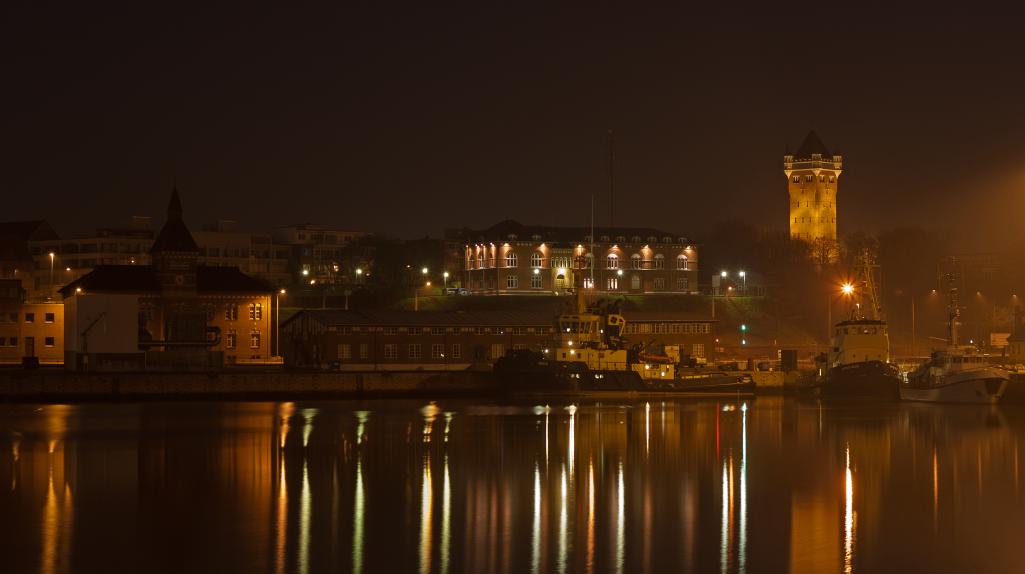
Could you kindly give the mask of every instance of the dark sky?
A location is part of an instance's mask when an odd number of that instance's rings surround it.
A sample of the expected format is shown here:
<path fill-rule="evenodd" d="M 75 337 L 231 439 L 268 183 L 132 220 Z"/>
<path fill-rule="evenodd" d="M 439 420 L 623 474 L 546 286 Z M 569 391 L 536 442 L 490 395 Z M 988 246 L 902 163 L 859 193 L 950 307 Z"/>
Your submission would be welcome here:
<path fill-rule="evenodd" d="M 631 3 L 593 3 L 562 7 L 524 2 L 336 2 L 331 12 L 279 3 L 275 10 L 252 3 L 230 8 L 83 3 L 76 7 L 29 2 L 7 2 L 2 10 L 3 96 L 2 220 L 46 218 L 65 235 L 123 223 L 132 214 L 155 215 L 160 222 L 172 182 L 176 177 L 190 225 L 232 218 L 251 230 L 304 221 L 411 236 L 438 235 L 448 226 L 486 226 L 505 218 L 544 224 L 587 224 L 592 190 L 606 218 L 606 129 L 616 129 L 617 223 L 660 227 L 697 236 L 718 220 L 737 219 L 785 228 L 786 195 L 781 163 L 786 144 L 794 149 L 811 126 L 846 157 L 839 198 L 841 233 L 902 225 L 953 226 L 979 246 L 1025 237 L 1017 222 L 1025 212 L 1025 47 L 1018 14 L 988 12 L 975 18 L 930 4 L 928 10 L 846 3 L 836 8 L 773 4 L 756 13 L 734 2 L 715 8 L 644 9 Z"/>

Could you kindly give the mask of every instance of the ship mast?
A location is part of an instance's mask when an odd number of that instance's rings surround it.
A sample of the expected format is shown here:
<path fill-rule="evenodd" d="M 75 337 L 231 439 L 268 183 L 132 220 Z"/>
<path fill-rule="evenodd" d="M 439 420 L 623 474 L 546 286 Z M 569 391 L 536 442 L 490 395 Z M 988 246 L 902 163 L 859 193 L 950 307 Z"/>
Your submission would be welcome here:
<path fill-rule="evenodd" d="M 851 310 L 851 320 L 872 320 L 877 321 L 882 320 L 882 311 L 878 291 L 878 282 L 876 278 L 876 272 L 878 268 L 869 249 L 865 248 L 857 258 L 856 263 L 856 278 L 855 282 L 860 288 L 855 291 L 859 294 L 858 301 Z"/>
<path fill-rule="evenodd" d="M 952 347 L 958 346 L 958 332 L 960 313 L 959 296 L 957 286 L 957 277 L 956 272 L 952 271 L 947 276 L 949 288 L 948 295 L 948 344 Z"/>

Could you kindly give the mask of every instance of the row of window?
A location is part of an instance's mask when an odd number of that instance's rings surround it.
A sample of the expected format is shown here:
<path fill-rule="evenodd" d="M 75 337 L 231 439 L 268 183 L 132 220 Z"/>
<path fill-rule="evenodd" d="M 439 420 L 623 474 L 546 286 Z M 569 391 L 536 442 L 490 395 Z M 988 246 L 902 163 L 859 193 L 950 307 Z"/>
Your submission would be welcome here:
<path fill-rule="evenodd" d="M 18 337 L 14 336 L 15 337 L 0 337 L 0 347 L 18 347 Z M 55 336 L 44 337 L 44 347 L 51 348 L 55 347 Z M 28 336 L 27 340 L 32 338 Z"/>
<path fill-rule="evenodd" d="M 803 177 L 806 182 L 812 182 L 814 177 L 813 175 L 807 174 Z M 794 183 L 801 183 L 801 175 L 794 175 L 792 179 Z M 826 182 L 826 177 L 821 174 L 818 177 L 819 182 Z M 835 183 L 835 176 L 831 175 L 828 178 L 828 183 Z"/>
<path fill-rule="evenodd" d="M 234 303 L 228 303 L 225 307 L 225 320 L 234 321 L 238 319 L 238 305 Z M 251 303 L 248 310 L 250 320 L 262 320 L 262 304 L 258 303 Z"/>
<path fill-rule="evenodd" d="M 605 289 L 611 291 L 620 289 L 620 277 L 615 276 L 605 278 Z M 685 277 L 677 277 L 675 284 L 676 290 L 685 291 L 689 290 L 689 278 Z M 506 289 L 515 289 L 519 288 L 519 277 L 516 275 L 508 275 L 506 278 Z M 665 290 L 667 285 L 664 277 L 658 277 L 653 280 L 652 285 L 652 289 L 658 291 Z M 630 279 L 630 290 L 640 290 L 642 287 L 642 280 L 640 275 L 632 275 Z M 538 289 L 542 288 L 541 275 L 531 275 L 531 288 Z M 584 278 L 584 288 L 593 288 L 593 283 L 591 278 Z"/>
<path fill-rule="evenodd" d="M 446 359 L 462 359 L 461 344 L 454 344 L 450 346 L 450 352 L 446 357 L 444 344 L 431 344 L 430 349 L 430 357 L 435 360 Z M 406 359 L 423 359 L 423 346 L 417 342 L 406 346 Z M 339 360 L 353 360 L 353 345 L 344 343 L 337 346 Z M 383 359 L 398 359 L 399 353 L 399 344 L 384 344 L 383 349 Z M 363 343 L 357 346 L 359 360 L 369 360 L 369 344 Z"/>
<path fill-rule="evenodd" d="M 217 247 L 201 247 L 200 256 L 213 257 L 252 257 L 268 259 L 273 257 L 280 259 L 288 259 L 289 252 L 284 250 L 275 251 L 266 249 L 250 249 L 238 247 L 227 247 L 223 248 Z"/>
<path fill-rule="evenodd" d="M 449 333 L 459 333 L 479 335 L 531 335 L 536 334 L 545 335 L 550 333 L 552 327 L 542 326 L 487 327 L 482 326 L 470 327 L 446 327 L 438 326 L 429 328 L 416 326 L 404 327 L 395 326 L 373 327 L 345 326 L 339 326 L 333 329 L 341 335 L 347 335 L 376 332 L 385 335 L 431 335 L 440 336 Z"/>
<path fill-rule="evenodd" d="M 224 337 L 225 348 L 229 350 L 233 350 L 237 348 L 238 340 L 238 334 L 234 331 L 228 331 Z M 256 349 L 260 348 L 262 339 L 260 331 L 252 331 L 250 334 L 250 349 Z"/>
<path fill-rule="evenodd" d="M 636 323 L 629 323 L 625 326 L 623 334 L 708 334 L 712 331 L 709 323 L 685 323 L 663 322 L 638 322 Z"/>
<path fill-rule="evenodd" d="M 19 313 L 8 313 L 6 316 L 0 317 L 0 322 L 9 323 L 14 323 L 18 322 Z M 34 323 L 36 320 L 36 313 L 32 312 L 26 312 L 24 315 L 24 323 Z M 44 323 L 55 323 L 55 313 L 48 312 L 43 315 Z"/>
<path fill-rule="evenodd" d="M 809 217 L 794 217 L 794 223 L 814 223 L 815 218 Z M 835 223 L 835 218 L 829 217 L 818 217 L 818 223 Z"/>
<path fill-rule="evenodd" d="M 33 255 L 46 255 L 51 252 L 58 254 L 81 253 L 118 253 L 139 254 L 148 253 L 152 241 L 145 244 L 134 242 L 132 243 L 84 243 L 80 244 L 72 243 L 66 243 L 59 246 L 55 245 L 47 246 L 32 246 L 30 250 Z"/>
<path fill-rule="evenodd" d="M 657 253 L 651 260 L 644 260 L 640 254 L 634 254 L 630 256 L 632 269 L 644 269 L 643 261 L 651 261 L 654 265 L 648 268 L 665 269 L 665 256 Z M 495 266 L 495 261 L 492 257 L 486 260 L 483 254 L 478 254 L 475 267 L 473 257 L 466 259 L 466 269 L 478 269 Z M 551 258 L 550 268 L 554 269 L 569 268 L 570 257 Z M 690 261 L 686 255 L 681 254 L 676 257 L 676 270 L 690 270 Z M 616 254 L 608 254 L 606 262 L 606 269 L 620 269 L 620 257 Z M 518 267 L 518 257 L 517 253 L 509 252 L 505 258 L 505 267 L 510 268 Z M 535 268 L 544 268 L 544 258 L 538 253 L 533 253 L 531 257 L 530 267 Z M 584 259 L 584 268 L 592 267 L 593 254 L 585 254 Z"/>
<path fill-rule="evenodd" d="M 671 244 L 675 241 L 679 243 L 687 243 L 687 239 L 683 237 L 675 238 L 668 236 L 662 236 L 661 242 L 667 244 Z M 613 238 L 618 243 L 624 243 L 628 240 L 626 236 L 620 235 Z M 655 236 L 649 236 L 644 240 L 648 243 L 656 243 L 660 240 Z M 611 241 L 611 236 L 603 235 L 598 238 L 602 243 L 607 243 Z M 630 239 L 632 243 L 642 243 L 642 237 L 634 235 Z M 531 236 L 531 241 L 542 241 L 543 237 L 539 234 L 535 234 Z M 518 234 L 508 234 L 507 239 L 511 241 L 515 241 L 519 239 Z M 584 235 L 583 242 L 591 242 L 591 235 Z"/>

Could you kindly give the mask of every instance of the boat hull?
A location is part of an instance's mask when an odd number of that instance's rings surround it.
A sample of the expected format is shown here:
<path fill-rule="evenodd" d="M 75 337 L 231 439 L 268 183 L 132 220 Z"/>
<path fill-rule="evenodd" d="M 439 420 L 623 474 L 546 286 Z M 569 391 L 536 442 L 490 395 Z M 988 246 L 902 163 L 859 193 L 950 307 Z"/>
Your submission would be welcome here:
<path fill-rule="evenodd" d="M 1007 374 L 993 368 L 988 368 L 947 374 L 931 383 L 914 383 L 902 385 L 900 390 L 901 398 L 906 401 L 974 404 L 995 404 L 999 402 L 1007 388 L 1009 378 Z"/>
<path fill-rule="evenodd" d="M 887 400 L 899 400 L 901 380 L 900 374 L 896 367 L 891 364 L 878 361 L 871 361 L 859 363 L 851 363 L 829 369 L 818 386 L 819 396 L 823 398 L 853 398 Z"/>
<path fill-rule="evenodd" d="M 681 378 L 672 380 L 645 380 L 634 370 L 589 370 L 579 364 L 510 359 L 497 362 L 494 371 L 502 390 L 508 394 L 538 396 L 587 396 L 630 397 L 687 395 L 694 396 L 749 396 L 754 393 L 755 384 L 751 378 L 721 373 L 709 373 L 705 376 Z"/>

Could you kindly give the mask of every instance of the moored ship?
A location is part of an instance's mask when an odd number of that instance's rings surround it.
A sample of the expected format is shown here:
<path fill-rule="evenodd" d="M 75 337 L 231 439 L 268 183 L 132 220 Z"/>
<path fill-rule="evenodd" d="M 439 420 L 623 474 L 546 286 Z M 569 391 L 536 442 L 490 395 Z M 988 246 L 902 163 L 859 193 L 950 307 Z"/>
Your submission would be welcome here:
<path fill-rule="evenodd" d="M 900 395 L 901 374 L 897 366 L 890 362 L 888 324 L 883 318 L 873 272 L 875 268 L 870 253 L 866 250 L 858 257 L 858 276 L 856 282 L 843 284 L 842 293 L 849 298 L 851 304 L 848 318 L 836 324 L 831 335 L 830 347 L 820 368 L 821 376 L 817 386 L 819 396 L 826 398 L 850 397 L 898 400 Z"/>
<path fill-rule="evenodd" d="M 721 394 L 754 393 L 754 381 L 749 377 L 699 369 L 681 369 L 681 354 L 678 346 L 661 346 L 654 348 L 630 347 L 622 335 L 626 322 L 615 302 L 600 301 L 590 307 L 584 302 L 584 290 L 577 287 L 574 309 L 556 317 L 556 339 L 553 347 L 537 351 L 519 349 L 497 360 L 493 370 L 503 390 L 513 393 L 542 394 L 622 394 L 633 396 L 640 394 Z"/>
<path fill-rule="evenodd" d="M 1008 372 L 1003 369 L 990 365 L 987 357 L 978 353 L 974 346 L 958 345 L 958 333 L 960 310 L 955 279 L 952 273 L 948 278 L 950 283 L 948 321 L 948 338 L 946 347 L 933 352 L 929 360 L 908 374 L 908 383 L 900 387 L 901 398 L 910 401 L 983 404 L 995 404 L 1000 400 L 1006 390 L 1010 377 Z"/>

